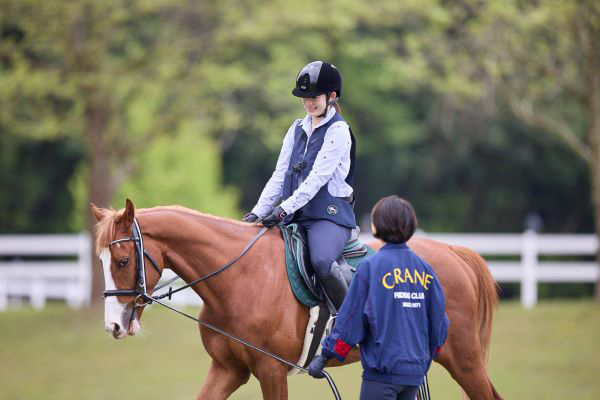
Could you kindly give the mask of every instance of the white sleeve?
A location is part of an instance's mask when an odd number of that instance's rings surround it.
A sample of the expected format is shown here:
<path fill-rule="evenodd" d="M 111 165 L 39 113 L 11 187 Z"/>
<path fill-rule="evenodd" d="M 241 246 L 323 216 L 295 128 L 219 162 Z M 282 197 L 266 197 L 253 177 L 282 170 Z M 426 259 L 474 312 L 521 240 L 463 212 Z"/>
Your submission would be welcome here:
<path fill-rule="evenodd" d="M 300 185 L 289 198 L 284 201 L 280 206 L 289 214 L 290 214 L 301 208 L 311 200 L 322 187 L 328 183 L 336 169 L 340 164 L 343 156 L 351 151 L 351 138 L 348 125 L 342 120 L 331 125 L 325 134 L 323 145 L 318 153 L 312 168 L 307 178 Z"/>
<path fill-rule="evenodd" d="M 264 188 L 257 203 L 251 212 L 255 214 L 260 218 L 266 217 L 271 211 L 276 202 L 281 198 L 285 174 L 289 166 L 289 163 L 294 142 L 295 128 L 300 120 L 296 120 L 289 128 L 284 138 L 282 146 L 274 172 Z"/>

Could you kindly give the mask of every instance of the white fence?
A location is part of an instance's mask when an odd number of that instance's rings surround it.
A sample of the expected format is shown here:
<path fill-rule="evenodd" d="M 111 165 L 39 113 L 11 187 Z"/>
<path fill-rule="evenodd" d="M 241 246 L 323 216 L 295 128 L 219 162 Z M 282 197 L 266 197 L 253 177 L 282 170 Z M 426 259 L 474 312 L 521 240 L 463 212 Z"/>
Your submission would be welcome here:
<path fill-rule="evenodd" d="M 0 235 L 0 310 L 5 309 L 9 303 L 27 299 L 35 309 L 42 309 L 48 299 L 56 299 L 65 300 L 71 307 L 80 307 L 89 303 L 91 279 L 90 246 L 89 236 L 85 234 L 74 235 L 70 234 L 56 234 L 52 235 Z"/>
<path fill-rule="evenodd" d="M 471 248 L 483 256 L 486 260 L 494 277 L 497 282 L 516 282 L 521 284 L 521 304 L 526 308 L 532 308 L 537 302 L 537 286 L 538 282 L 557 283 L 586 283 L 596 282 L 600 276 L 600 270 L 595 258 L 598 247 L 596 236 L 592 234 L 537 234 L 533 231 L 529 230 L 521 234 L 475 233 L 470 234 L 456 233 L 419 233 L 418 236 L 425 237 L 452 245 L 459 245 Z M 586 258 L 590 261 L 559 260 L 566 257 L 571 258 Z M 494 257 L 514 258 L 515 260 L 497 261 Z M 551 261 L 545 261 L 540 259 L 550 256 L 558 259 Z M 369 235 L 360 236 L 365 242 L 373 238 Z"/>
<path fill-rule="evenodd" d="M 521 304 L 527 308 L 533 307 L 537 301 L 537 282 L 596 282 L 600 276 L 598 264 L 593 259 L 599 246 L 594 234 L 537 234 L 531 230 L 520 234 L 493 234 L 487 233 L 459 234 L 419 234 L 449 244 L 466 246 L 486 257 L 494 278 L 499 282 L 517 282 L 521 284 Z M 43 308 L 47 299 L 62 299 L 75 308 L 89 303 L 90 281 L 90 240 L 86 234 L 74 235 L 0 235 L 0 261 L 0 279 L 0 310 L 6 308 L 11 301 L 25 298 L 36 308 Z M 179 293 L 173 297 L 173 304 L 200 304 L 200 299 L 193 291 L 187 290 Z M 31 257 L 62 257 L 62 260 L 46 261 L 31 260 Z M 361 234 L 361 240 L 368 242 L 373 238 L 366 234 Z M 171 271 L 166 271 L 162 280 L 175 276 Z M 498 261 L 492 259 L 499 256 L 515 259 Z M 548 256 L 557 257 L 552 261 L 542 260 Z M 585 257 L 588 261 L 571 261 Z M 567 256 L 570 260 L 559 260 Z"/>

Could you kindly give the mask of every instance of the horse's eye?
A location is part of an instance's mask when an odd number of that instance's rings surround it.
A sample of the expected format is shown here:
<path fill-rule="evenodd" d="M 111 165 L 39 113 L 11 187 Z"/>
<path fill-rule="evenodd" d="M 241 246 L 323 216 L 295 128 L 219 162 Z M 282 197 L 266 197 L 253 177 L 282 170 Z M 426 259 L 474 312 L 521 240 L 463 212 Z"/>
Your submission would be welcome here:
<path fill-rule="evenodd" d="M 124 267 L 128 264 L 129 260 L 128 258 L 123 258 L 118 261 L 118 266 L 120 267 Z"/>

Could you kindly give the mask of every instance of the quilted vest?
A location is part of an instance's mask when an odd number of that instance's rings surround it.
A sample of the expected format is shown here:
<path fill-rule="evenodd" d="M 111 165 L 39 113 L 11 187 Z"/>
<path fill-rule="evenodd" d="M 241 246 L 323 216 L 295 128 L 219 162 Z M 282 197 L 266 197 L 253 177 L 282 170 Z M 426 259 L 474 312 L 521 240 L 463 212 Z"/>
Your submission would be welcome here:
<path fill-rule="evenodd" d="M 282 199 L 286 201 L 308 176 L 314 165 L 317 155 L 323 144 L 326 131 L 333 123 L 344 120 L 337 112 L 328 122 L 314 130 L 307 147 L 306 143 L 308 137 L 299 122 L 296 127 L 293 148 L 288 168 L 285 175 L 282 193 Z M 356 224 L 353 208 L 347 199 L 333 196 L 328 191 L 327 182 L 306 205 L 287 218 L 287 223 L 293 219 L 325 219 L 346 227 L 355 228 Z M 351 130 L 350 131 L 352 144 L 350 154 L 351 162 L 348 175 L 344 181 L 352 187 L 354 177 L 355 153 L 355 140 Z"/>

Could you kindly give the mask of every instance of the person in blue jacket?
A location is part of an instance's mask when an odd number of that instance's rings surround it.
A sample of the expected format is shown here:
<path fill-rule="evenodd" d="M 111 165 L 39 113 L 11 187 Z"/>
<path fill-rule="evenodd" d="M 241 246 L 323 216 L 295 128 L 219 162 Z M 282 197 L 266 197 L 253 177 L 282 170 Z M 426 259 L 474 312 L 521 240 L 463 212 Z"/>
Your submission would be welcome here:
<path fill-rule="evenodd" d="M 434 358 L 447 337 L 449 321 L 445 313 L 445 301 L 442 288 L 431 266 L 415 254 L 406 243 L 412 237 L 417 225 L 415 211 L 410 203 L 396 196 L 389 196 L 380 200 L 371 211 L 373 235 L 386 243 L 379 252 L 361 262 L 337 317 L 333 332 L 323 341 L 322 354 L 314 359 L 308 368 L 309 374 L 316 378 L 324 377 L 322 369 L 332 356 L 343 362 L 353 345 L 359 345 L 363 370 L 360 399 L 392 399 L 413 400 Z"/>
<path fill-rule="evenodd" d="M 303 67 L 298 74 L 292 94 L 300 98 L 307 113 L 306 117 L 294 121 L 285 136 L 275 170 L 264 188 L 258 201 L 252 211 L 244 216 L 243 222 L 257 222 L 260 218 L 264 226 L 271 227 L 281 223 L 297 223 L 306 230 L 311 263 L 329 301 L 335 310 L 339 309 L 347 292 L 348 287 L 337 262 L 356 222 L 352 206 L 355 150 L 355 140 L 348 125 L 341 116 L 337 102 L 342 93 L 342 78 L 337 68 L 332 64 L 322 61 L 314 61 Z"/>

